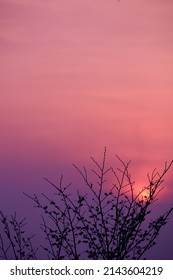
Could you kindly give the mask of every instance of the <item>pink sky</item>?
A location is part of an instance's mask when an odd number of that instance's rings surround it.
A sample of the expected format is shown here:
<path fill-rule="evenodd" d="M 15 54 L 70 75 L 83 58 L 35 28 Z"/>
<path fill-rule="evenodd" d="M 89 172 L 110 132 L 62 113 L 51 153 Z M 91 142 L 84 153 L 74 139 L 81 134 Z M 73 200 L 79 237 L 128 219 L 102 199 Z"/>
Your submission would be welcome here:
<path fill-rule="evenodd" d="M 123 0 L 119 2 L 114 0 L 36 0 L 1 0 L 0 5 L 0 66 L 0 127 L 1 131 L 0 144 L 0 166 L 4 177 L 0 179 L 4 183 L 8 181 L 7 176 L 11 171 L 15 176 L 13 186 L 21 188 L 20 183 L 21 169 L 24 175 L 23 183 L 28 180 L 28 174 L 26 170 L 30 169 L 32 174 L 43 174 L 48 166 L 47 176 L 51 170 L 61 167 L 62 171 L 68 169 L 72 162 L 82 164 L 88 161 L 90 155 L 97 157 L 101 156 L 105 145 L 110 155 L 117 154 L 125 160 L 131 159 L 134 164 L 137 180 L 146 176 L 147 172 L 156 167 L 161 168 L 166 160 L 170 161 L 173 157 L 172 147 L 173 139 L 173 80 L 172 76 L 173 70 L 173 2 L 169 0 Z M 172 169 L 169 176 L 169 194 L 171 190 Z"/>

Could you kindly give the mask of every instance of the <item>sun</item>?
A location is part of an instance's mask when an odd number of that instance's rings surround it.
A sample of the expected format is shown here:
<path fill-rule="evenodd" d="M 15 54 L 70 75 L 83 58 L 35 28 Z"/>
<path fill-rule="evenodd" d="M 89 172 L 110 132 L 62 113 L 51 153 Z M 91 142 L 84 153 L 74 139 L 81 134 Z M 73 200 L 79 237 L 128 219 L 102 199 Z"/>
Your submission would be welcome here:
<path fill-rule="evenodd" d="M 135 184 L 134 188 L 134 192 L 135 196 L 137 196 L 141 199 L 147 199 L 149 196 L 149 189 L 144 182 L 139 182 Z"/>

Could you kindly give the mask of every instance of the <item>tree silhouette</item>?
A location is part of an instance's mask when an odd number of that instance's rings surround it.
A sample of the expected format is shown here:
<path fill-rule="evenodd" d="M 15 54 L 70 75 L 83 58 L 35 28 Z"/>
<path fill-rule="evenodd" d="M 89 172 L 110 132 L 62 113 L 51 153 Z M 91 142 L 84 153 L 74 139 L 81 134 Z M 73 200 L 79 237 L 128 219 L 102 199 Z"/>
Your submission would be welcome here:
<path fill-rule="evenodd" d="M 29 237 L 26 236 L 24 226 L 25 228 L 26 222 L 25 224 L 26 219 L 18 220 L 16 212 L 15 214 L 10 216 L 10 217 L 5 216 L 1 210 L 0 213 L 0 259 L 7 259 L 5 260 L 12 259 L 21 260 L 36 259 L 36 253 L 37 249 L 33 249 L 33 247 L 31 241 L 34 235 Z"/>
<path fill-rule="evenodd" d="M 173 208 L 168 209 L 167 211 L 155 219 L 152 219 L 152 207 L 163 188 L 164 177 L 172 165 L 173 161 L 168 164 L 166 163 L 161 174 L 155 169 L 152 173 L 147 175 L 148 180 L 148 184 L 144 187 L 136 194 L 135 187 L 135 183 L 131 178 L 129 171 L 130 160 L 127 164 L 117 156 L 117 158 L 122 167 L 119 168 L 107 167 L 106 156 L 107 151 L 105 147 L 102 163 L 98 163 L 95 159 L 91 157 L 92 162 L 95 168 L 88 171 L 85 166 L 82 170 L 75 165 L 73 165 L 82 178 L 87 188 L 87 192 L 77 190 L 75 196 L 73 192 L 69 192 L 72 183 L 64 185 L 63 176 L 60 177 L 59 185 L 55 184 L 45 177 L 45 179 L 53 188 L 56 191 L 51 198 L 43 193 L 40 197 L 23 193 L 35 203 L 35 207 L 40 208 L 42 211 L 40 227 L 44 234 L 46 239 L 46 244 L 40 245 L 46 253 L 48 259 L 104 259 L 106 260 L 141 259 L 147 251 L 155 245 L 161 229 L 167 223 Z M 34 249 L 31 241 L 34 235 L 27 237 L 25 231 L 26 219 L 19 220 L 16 214 L 9 216 L 5 216 L 0 210 L 0 259 L 37 259 L 36 255 L 37 249 Z"/>
<path fill-rule="evenodd" d="M 99 164 L 95 159 L 90 157 L 96 169 L 91 169 L 92 174 L 94 175 L 96 180 L 90 178 L 88 171 L 85 166 L 82 170 L 75 165 L 73 165 L 82 178 L 87 188 L 87 193 L 82 193 L 78 189 L 75 196 L 70 191 L 71 184 L 64 185 L 62 175 L 58 185 L 45 178 L 45 179 L 56 191 L 52 199 L 43 193 L 41 198 L 36 195 L 32 195 L 24 194 L 34 201 L 36 207 L 42 210 L 42 216 L 41 228 L 45 235 L 47 241 L 47 245 L 42 245 L 47 255 L 47 259 L 93 259 L 95 260 L 102 259 L 106 260 L 141 259 L 148 250 L 156 244 L 156 241 L 161 229 L 167 222 L 173 208 L 169 209 L 156 219 L 152 220 L 152 206 L 158 198 L 158 196 L 163 188 L 162 185 L 165 175 L 171 167 L 173 161 L 169 164 L 165 163 L 164 169 L 160 175 L 156 169 L 150 174 L 148 174 L 148 185 L 144 187 L 136 194 L 135 187 L 135 183 L 131 178 L 129 171 L 130 160 L 127 164 L 117 156 L 117 159 L 122 166 L 114 171 L 113 167 L 106 168 L 106 148 L 105 148 L 102 162 Z M 112 178 L 112 183 L 107 179 Z"/>

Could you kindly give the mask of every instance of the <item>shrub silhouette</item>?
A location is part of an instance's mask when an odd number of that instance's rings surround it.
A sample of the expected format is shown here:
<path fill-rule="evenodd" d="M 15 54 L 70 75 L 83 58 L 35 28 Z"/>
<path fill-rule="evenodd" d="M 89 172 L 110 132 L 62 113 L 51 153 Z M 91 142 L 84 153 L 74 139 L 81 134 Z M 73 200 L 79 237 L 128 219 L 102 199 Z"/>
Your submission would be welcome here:
<path fill-rule="evenodd" d="M 144 187 L 136 194 L 135 187 L 135 183 L 131 178 L 129 171 L 130 160 L 127 164 L 117 156 L 117 158 L 121 166 L 115 170 L 112 167 L 106 168 L 106 156 L 107 152 L 105 147 L 102 163 L 98 163 L 95 159 L 91 157 L 92 162 L 95 167 L 89 171 L 85 167 L 81 169 L 75 165 L 73 165 L 82 178 L 87 188 L 87 193 L 77 190 L 75 196 L 70 190 L 71 184 L 65 184 L 61 175 L 58 185 L 45 178 L 44 179 L 52 186 L 55 191 L 54 196 L 50 198 L 42 192 L 41 198 L 35 194 L 31 195 L 24 193 L 28 198 L 34 201 L 34 206 L 42 211 L 40 227 L 45 236 L 46 244 L 41 245 L 46 254 L 46 258 L 54 260 L 61 259 L 102 259 L 106 260 L 141 259 L 147 251 L 155 245 L 159 234 L 162 227 L 167 223 L 173 208 L 169 209 L 159 217 L 153 220 L 151 218 L 152 210 L 151 206 L 154 204 L 163 188 L 162 185 L 165 176 L 173 162 L 166 163 L 161 174 L 155 170 L 150 174 L 148 174 L 148 185 Z M 36 251 L 33 247 L 31 241 L 32 237 L 26 237 L 23 229 L 25 225 L 25 219 L 18 221 L 16 214 L 8 218 L 0 211 L 0 259 L 36 259 Z M 91 171 L 94 178 L 88 175 Z"/>
<path fill-rule="evenodd" d="M 152 174 L 148 174 L 148 185 L 145 187 L 136 195 L 134 182 L 131 180 L 131 176 L 129 172 L 129 166 L 130 162 L 124 163 L 117 155 L 117 158 L 121 164 L 121 168 L 117 168 L 116 172 L 112 167 L 106 168 L 106 148 L 105 148 L 102 162 L 99 164 L 92 156 L 91 159 L 96 168 L 91 170 L 98 182 L 90 182 L 89 173 L 85 167 L 81 170 L 75 165 L 73 165 L 84 181 L 88 189 L 87 193 L 81 194 L 78 189 L 75 198 L 69 191 L 71 184 L 63 186 L 63 176 L 61 176 L 58 186 L 45 177 L 45 180 L 56 190 L 55 199 L 50 198 L 44 194 L 41 195 L 45 199 L 44 203 L 36 194 L 32 196 L 25 194 L 34 201 L 35 205 L 43 211 L 41 228 L 45 235 L 47 241 L 47 245 L 43 247 L 46 252 L 49 259 L 102 259 L 106 260 L 141 259 L 146 251 L 147 251 L 156 244 L 156 240 L 162 227 L 166 224 L 173 208 L 171 208 L 156 219 L 151 220 L 151 206 L 157 199 L 159 194 L 162 189 L 163 178 L 172 165 L 173 161 L 168 165 L 166 162 L 161 175 L 155 169 Z M 112 184 L 108 183 L 107 177 L 114 179 Z"/>
<path fill-rule="evenodd" d="M 26 222 L 25 224 L 26 219 L 18 220 L 16 212 L 15 214 L 10 216 L 10 217 L 5 216 L 1 210 L 0 212 L 0 259 L 5 259 L 7 260 L 12 259 L 21 260 L 36 259 L 36 253 L 37 249 L 33 249 L 33 247 L 31 241 L 33 237 L 34 236 L 27 237 L 25 234 L 24 226 L 25 228 Z"/>

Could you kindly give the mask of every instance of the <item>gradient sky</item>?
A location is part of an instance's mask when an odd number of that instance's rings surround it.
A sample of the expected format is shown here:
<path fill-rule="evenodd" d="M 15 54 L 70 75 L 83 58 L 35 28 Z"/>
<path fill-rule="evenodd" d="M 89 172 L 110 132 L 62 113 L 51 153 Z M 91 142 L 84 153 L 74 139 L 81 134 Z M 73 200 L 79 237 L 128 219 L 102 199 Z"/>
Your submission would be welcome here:
<path fill-rule="evenodd" d="M 68 178 L 74 177 L 71 165 L 74 161 L 77 165 L 88 163 L 89 156 L 100 158 L 106 145 L 111 163 L 116 153 L 126 161 L 131 158 L 133 174 L 139 184 L 143 184 L 146 174 L 156 167 L 162 170 L 165 161 L 171 161 L 173 157 L 173 74 L 173 0 L 167 0 L 56 0 L 0 0 L 0 183 L 1 187 L 0 194 L 2 203 L 7 207 L 7 193 L 11 202 L 11 208 L 18 206 L 13 195 L 20 197 L 21 191 L 42 191 L 45 186 L 42 180 L 43 176 L 54 177 L 61 173 Z M 162 200 L 170 205 L 173 195 L 172 187 L 173 168 L 167 176 L 167 185 Z"/>

